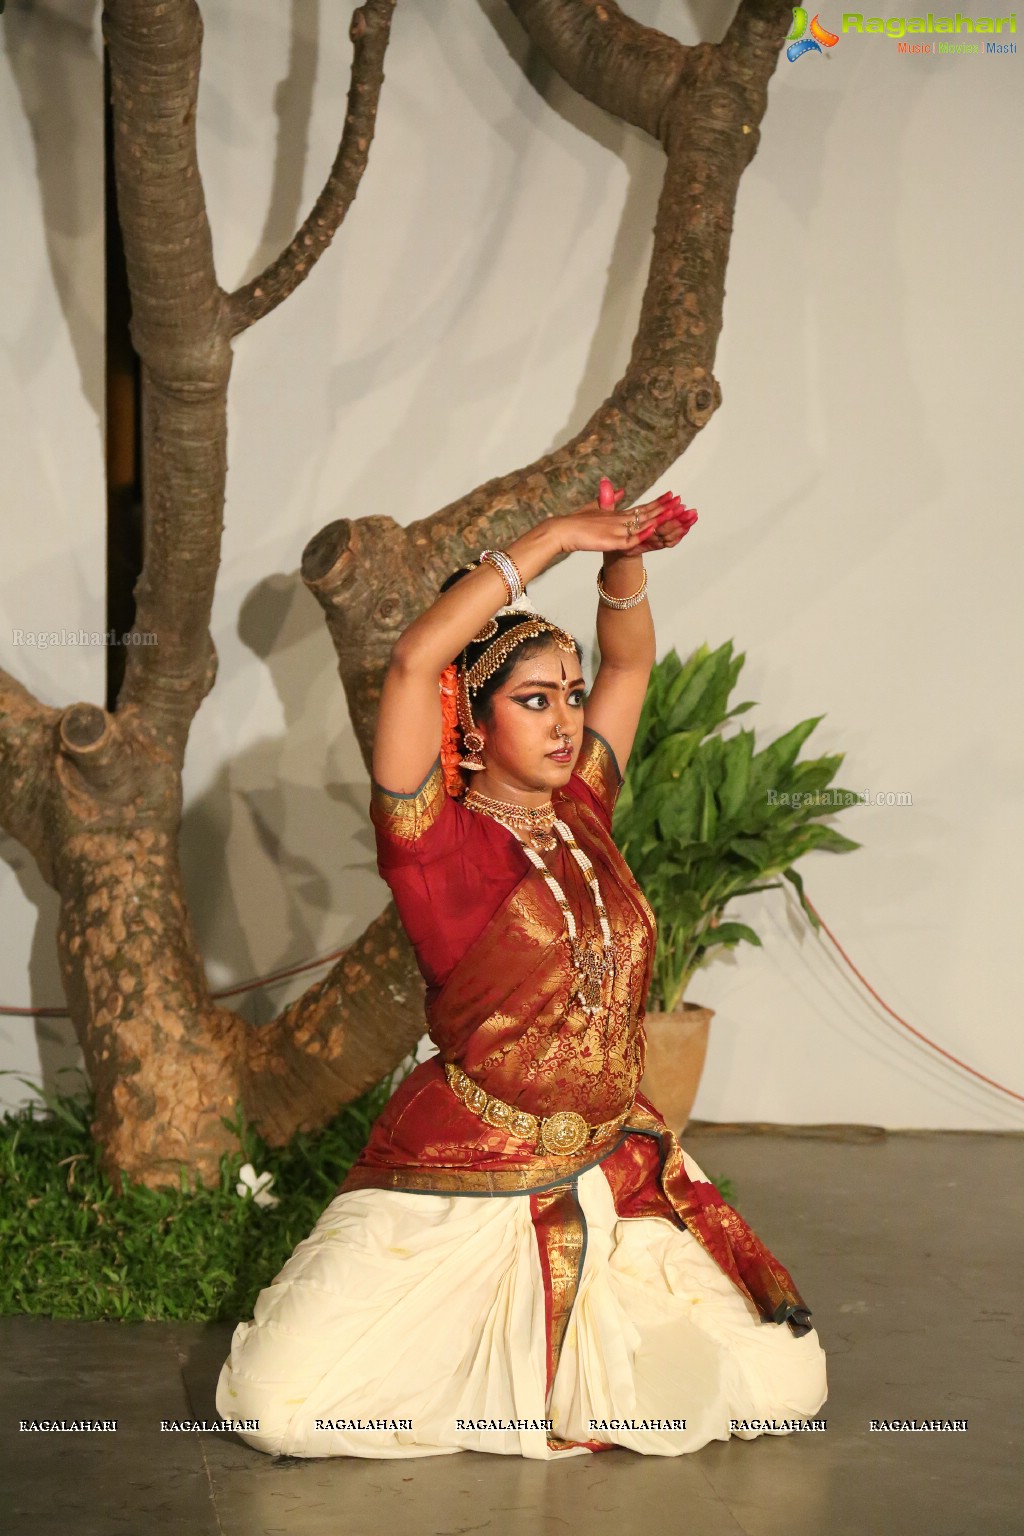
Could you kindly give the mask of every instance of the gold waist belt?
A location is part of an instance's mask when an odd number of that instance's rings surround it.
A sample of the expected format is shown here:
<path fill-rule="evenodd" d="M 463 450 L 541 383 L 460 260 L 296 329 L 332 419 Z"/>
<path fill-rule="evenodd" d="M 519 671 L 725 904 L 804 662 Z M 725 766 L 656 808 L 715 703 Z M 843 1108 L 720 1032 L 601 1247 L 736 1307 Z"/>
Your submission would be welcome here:
<path fill-rule="evenodd" d="M 632 1109 L 632 1104 L 616 1118 L 597 1125 L 590 1125 L 581 1114 L 571 1111 L 560 1111 L 542 1118 L 514 1107 L 487 1092 L 454 1064 L 445 1063 L 445 1071 L 449 1086 L 459 1099 L 486 1123 L 520 1138 L 535 1141 L 537 1154 L 573 1155 L 588 1145 L 595 1145 L 608 1139 L 622 1127 Z"/>

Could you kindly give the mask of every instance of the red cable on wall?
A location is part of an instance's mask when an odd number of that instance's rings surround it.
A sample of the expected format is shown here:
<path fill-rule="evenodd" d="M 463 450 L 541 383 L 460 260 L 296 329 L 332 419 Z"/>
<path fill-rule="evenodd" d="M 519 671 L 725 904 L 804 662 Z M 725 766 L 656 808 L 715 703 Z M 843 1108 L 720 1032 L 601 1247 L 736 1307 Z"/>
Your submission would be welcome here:
<path fill-rule="evenodd" d="M 959 1068 L 999 1091 L 1024 1104 L 1024 1095 L 1008 1088 L 969 1065 L 930 1039 L 891 1008 L 871 985 L 849 957 L 815 906 L 804 892 L 808 906 L 814 913 L 825 932 L 849 968 L 869 993 L 896 1022 L 925 1043 L 928 1047 L 955 1064 Z"/>

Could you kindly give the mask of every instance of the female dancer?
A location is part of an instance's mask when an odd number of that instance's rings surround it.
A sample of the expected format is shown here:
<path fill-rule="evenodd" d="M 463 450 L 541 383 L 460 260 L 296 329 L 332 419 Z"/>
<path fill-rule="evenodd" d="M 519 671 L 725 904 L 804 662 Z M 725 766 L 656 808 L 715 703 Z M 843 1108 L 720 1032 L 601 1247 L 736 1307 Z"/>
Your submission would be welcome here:
<path fill-rule="evenodd" d="M 654 916 L 610 836 L 611 816 L 656 654 L 642 554 L 676 546 L 696 516 L 672 497 L 625 512 L 604 480 L 598 501 L 538 526 L 450 577 L 435 603 L 398 638 L 384 684 L 374 748 L 371 805 L 381 873 L 391 889 L 426 982 L 426 1024 L 439 1052 L 415 1068 L 392 1097 L 336 1197 L 236 1330 L 217 1385 L 216 1407 L 256 1449 L 299 1456 L 415 1457 L 467 1449 L 545 1459 L 623 1446 L 649 1454 L 680 1455 L 713 1440 L 790 1432 L 815 1415 L 827 1396 L 824 1355 L 792 1278 L 706 1178 L 638 1088 L 644 1065 L 643 1018 L 655 939 Z M 523 588 L 561 553 L 601 552 L 597 630 L 601 662 L 588 695 L 574 638 L 532 610 Z"/>

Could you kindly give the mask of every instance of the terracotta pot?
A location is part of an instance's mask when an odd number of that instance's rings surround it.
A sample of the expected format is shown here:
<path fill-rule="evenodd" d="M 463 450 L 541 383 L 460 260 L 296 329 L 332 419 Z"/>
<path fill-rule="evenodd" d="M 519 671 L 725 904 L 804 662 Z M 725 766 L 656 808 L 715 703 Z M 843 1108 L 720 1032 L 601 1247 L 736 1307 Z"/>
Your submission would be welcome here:
<path fill-rule="evenodd" d="M 647 1040 L 646 1065 L 640 1088 L 661 1114 L 669 1127 L 679 1136 L 685 1130 L 698 1089 L 706 1055 L 709 1025 L 715 1011 L 685 1001 L 681 1010 L 669 1013 L 656 1011 L 647 1013 L 644 1023 Z"/>

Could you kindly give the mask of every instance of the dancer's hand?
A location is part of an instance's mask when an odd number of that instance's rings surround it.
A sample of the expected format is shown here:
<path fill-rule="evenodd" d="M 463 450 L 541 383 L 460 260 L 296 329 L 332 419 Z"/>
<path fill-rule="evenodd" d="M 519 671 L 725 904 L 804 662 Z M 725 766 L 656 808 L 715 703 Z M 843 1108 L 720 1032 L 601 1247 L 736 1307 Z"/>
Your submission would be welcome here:
<path fill-rule="evenodd" d="M 616 490 L 608 479 L 602 479 L 598 498 L 585 504 L 576 512 L 551 519 L 560 552 L 588 551 L 622 555 L 642 552 L 648 546 L 644 541 L 674 502 L 669 494 L 631 509 L 618 508 L 625 492 L 621 489 Z"/>
<path fill-rule="evenodd" d="M 645 531 L 640 541 L 643 552 L 675 547 L 698 519 L 697 510 L 686 507 L 675 493 L 667 493 L 659 499 L 663 504 L 663 509 L 655 520 Z M 610 482 L 601 480 L 601 495 L 607 497 L 606 485 L 610 490 Z"/>
<path fill-rule="evenodd" d="M 668 491 L 654 501 L 629 509 L 619 507 L 625 492 L 614 487 L 606 477 L 602 477 L 597 500 L 586 504 L 576 513 L 555 520 L 562 551 L 591 550 L 607 553 L 609 564 L 617 559 L 675 547 L 697 521 L 698 515 L 694 509 L 685 507 L 680 498 Z"/>
<path fill-rule="evenodd" d="M 646 530 L 639 547 L 641 553 L 675 547 L 690 530 L 698 518 L 697 510 L 684 506 L 679 497 L 675 497 Z"/>

